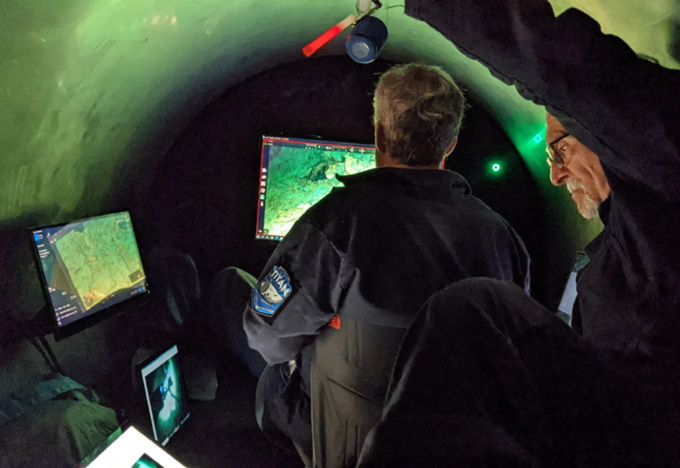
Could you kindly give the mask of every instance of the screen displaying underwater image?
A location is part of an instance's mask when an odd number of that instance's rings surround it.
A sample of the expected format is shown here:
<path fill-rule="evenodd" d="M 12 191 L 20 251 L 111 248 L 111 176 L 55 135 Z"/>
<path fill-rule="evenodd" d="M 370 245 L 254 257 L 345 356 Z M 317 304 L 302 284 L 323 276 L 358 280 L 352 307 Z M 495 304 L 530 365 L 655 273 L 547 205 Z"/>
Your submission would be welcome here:
<path fill-rule="evenodd" d="M 41 270 L 52 310 L 58 327 L 63 327 L 148 291 L 147 282 L 129 212 L 121 212 L 86 219 L 66 224 L 32 230 L 32 237 L 40 260 Z"/>
<path fill-rule="evenodd" d="M 157 445 L 132 426 L 121 434 L 119 430 L 91 456 L 77 467 L 79 468 L 186 468 Z"/>
<path fill-rule="evenodd" d="M 189 416 L 188 403 L 180 371 L 177 347 L 174 346 L 141 370 L 155 438 L 162 445 L 166 445 L 170 438 L 174 435 Z"/>
<path fill-rule="evenodd" d="M 152 459 L 149 455 L 145 454 L 130 468 L 164 468 L 161 464 Z"/>
<path fill-rule="evenodd" d="M 333 188 L 342 186 L 335 176 L 354 174 L 375 168 L 375 149 L 374 145 L 264 136 L 262 144 L 262 160 L 260 174 L 256 239 L 282 240 L 302 214 L 329 193 Z"/>

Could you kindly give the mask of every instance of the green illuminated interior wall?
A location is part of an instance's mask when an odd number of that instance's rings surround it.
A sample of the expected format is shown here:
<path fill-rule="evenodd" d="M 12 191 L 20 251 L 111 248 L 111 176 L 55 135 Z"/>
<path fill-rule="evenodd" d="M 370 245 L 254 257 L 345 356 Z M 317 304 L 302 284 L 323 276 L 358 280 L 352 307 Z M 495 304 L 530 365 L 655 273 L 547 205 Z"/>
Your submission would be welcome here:
<path fill-rule="evenodd" d="M 26 218 L 41 224 L 102 212 L 117 207 L 122 199 L 142 202 L 155 168 L 190 118 L 228 87 L 270 67 L 302 58 L 301 47 L 354 9 L 354 0 L 238 0 L 5 0 L 0 3 L 0 226 L 23 224 Z M 391 36 L 382 56 L 393 61 L 420 61 L 440 64 L 489 107 L 518 149 L 553 207 L 556 232 L 586 240 L 596 232 L 599 226 L 582 222 L 562 191 L 548 185 L 543 148 L 544 110 L 522 100 L 512 88 L 498 82 L 481 66 L 459 54 L 454 47 L 428 26 L 404 16 L 401 8 L 391 8 L 377 14 L 387 23 Z M 673 0 L 552 0 L 557 12 L 576 5 L 600 21 L 605 31 L 621 35 L 636 51 L 655 57 L 665 66 L 678 67 L 669 54 L 672 25 L 680 19 L 680 2 Z M 342 42 L 338 40 L 323 50 L 324 54 L 344 54 Z M 402 0 L 389 1 L 385 5 L 400 5 Z"/>

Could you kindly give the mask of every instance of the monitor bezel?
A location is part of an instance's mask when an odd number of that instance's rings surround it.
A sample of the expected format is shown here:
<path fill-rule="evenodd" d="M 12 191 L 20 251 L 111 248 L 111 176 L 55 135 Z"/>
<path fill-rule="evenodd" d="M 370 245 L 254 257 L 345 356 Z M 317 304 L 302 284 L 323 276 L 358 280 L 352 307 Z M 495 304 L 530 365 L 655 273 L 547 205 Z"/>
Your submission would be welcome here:
<path fill-rule="evenodd" d="M 151 429 L 151 438 L 162 447 L 165 447 L 174 437 L 177 432 L 179 432 L 179 428 L 184 427 L 187 423 L 192 413 L 190 409 L 188 390 L 185 373 L 181 365 L 180 350 L 178 344 L 174 344 L 163 351 L 155 353 L 147 357 L 135 366 L 137 370 L 137 374 L 141 381 L 140 389 L 144 399 L 144 405 L 148 418 Z M 150 407 L 145 377 L 143 374 L 145 368 L 158 359 L 164 354 L 173 349 L 171 348 L 177 348 L 177 353 L 174 355 L 178 357 L 180 367 L 180 376 L 181 384 L 186 396 L 187 414 L 183 422 L 176 428 L 176 432 L 170 435 L 165 445 L 160 440 L 156 440 L 156 435 L 155 424 L 153 420 L 153 414 Z"/>
<path fill-rule="evenodd" d="M 343 141 L 345 138 L 331 138 L 319 135 L 309 135 L 303 136 L 286 132 L 261 132 L 259 136 L 259 152 L 260 160 L 258 168 L 258 194 L 256 198 L 257 204 L 255 214 L 255 232 L 252 240 L 257 243 L 263 245 L 275 246 L 279 244 L 287 237 L 282 235 L 282 239 L 261 238 L 257 238 L 258 234 L 259 211 L 259 193 L 260 183 L 262 172 L 264 153 L 263 143 L 265 138 L 283 138 L 315 141 L 325 141 L 331 143 L 342 143 L 352 145 L 360 145 L 371 146 L 376 150 L 375 140 L 371 142 L 347 141 Z"/>
<path fill-rule="evenodd" d="M 41 287 L 45 301 L 45 313 L 49 313 L 52 326 L 52 331 L 55 341 L 61 341 L 105 321 L 109 320 L 145 304 L 151 300 L 151 293 L 147 276 L 145 292 L 112 305 L 93 314 L 64 326 L 59 326 L 54 311 L 54 307 L 40 259 L 37 245 L 34 239 L 34 231 L 61 227 L 86 221 L 94 218 L 127 213 L 130 217 L 134 235 L 139 250 L 139 243 L 134 228 L 134 223 L 130 211 L 122 211 L 87 217 L 63 223 L 31 227 L 27 228 L 27 238 L 30 244 Z"/>

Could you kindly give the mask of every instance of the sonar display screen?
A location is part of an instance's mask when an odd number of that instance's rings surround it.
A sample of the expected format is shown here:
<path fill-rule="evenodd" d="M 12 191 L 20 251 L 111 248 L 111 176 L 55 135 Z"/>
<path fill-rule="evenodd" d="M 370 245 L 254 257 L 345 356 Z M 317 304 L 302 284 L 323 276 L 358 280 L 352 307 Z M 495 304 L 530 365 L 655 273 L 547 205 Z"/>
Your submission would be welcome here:
<path fill-rule="evenodd" d="M 375 149 L 374 145 L 291 138 L 263 136 L 262 147 L 256 234 L 256 239 L 282 240 L 305 211 L 324 197 L 335 187 L 343 186 L 335 176 L 354 174 L 375 168 Z"/>
<path fill-rule="evenodd" d="M 147 283 L 129 213 L 123 212 L 86 219 L 63 225 L 32 230 L 33 239 L 40 262 L 44 282 L 57 326 L 61 328 L 136 296 L 148 292 Z"/>
<path fill-rule="evenodd" d="M 183 384 L 183 380 L 180 370 L 177 346 L 175 345 L 142 369 L 142 376 L 155 439 L 164 446 L 190 416 L 188 409 L 188 399 Z"/>

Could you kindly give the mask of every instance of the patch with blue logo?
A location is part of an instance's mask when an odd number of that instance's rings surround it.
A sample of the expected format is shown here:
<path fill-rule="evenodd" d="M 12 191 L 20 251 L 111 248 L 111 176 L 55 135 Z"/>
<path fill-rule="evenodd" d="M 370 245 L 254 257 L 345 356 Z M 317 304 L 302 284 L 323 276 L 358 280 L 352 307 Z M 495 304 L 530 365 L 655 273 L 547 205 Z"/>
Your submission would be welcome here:
<path fill-rule="evenodd" d="M 252 304 L 254 309 L 259 313 L 268 317 L 273 317 L 278 310 L 285 302 L 292 293 L 292 287 L 289 275 L 282 267 L 274 267 L 270 273 L 257 284 L 252 293 Z"/>

